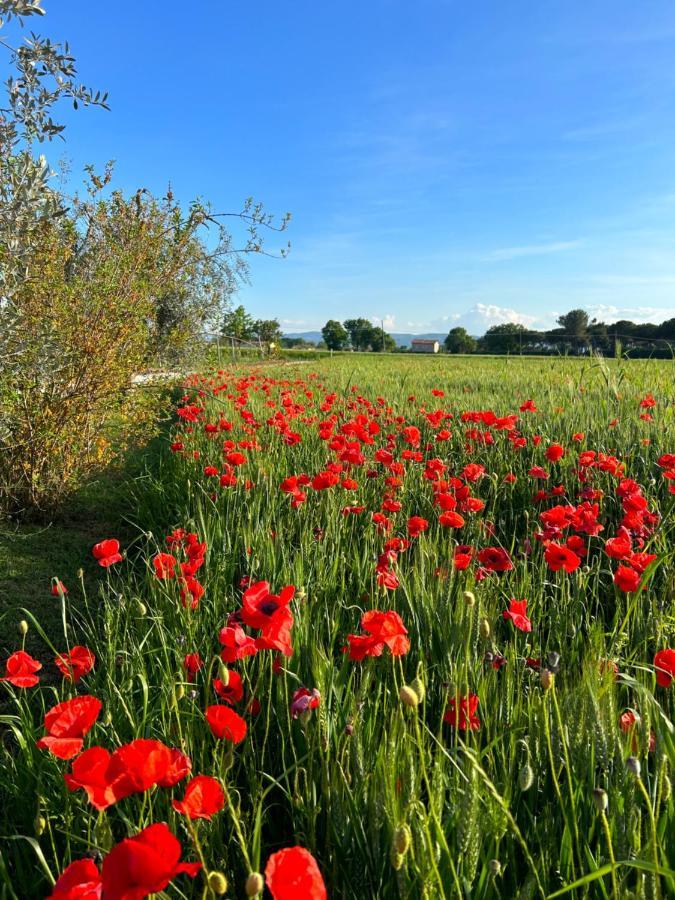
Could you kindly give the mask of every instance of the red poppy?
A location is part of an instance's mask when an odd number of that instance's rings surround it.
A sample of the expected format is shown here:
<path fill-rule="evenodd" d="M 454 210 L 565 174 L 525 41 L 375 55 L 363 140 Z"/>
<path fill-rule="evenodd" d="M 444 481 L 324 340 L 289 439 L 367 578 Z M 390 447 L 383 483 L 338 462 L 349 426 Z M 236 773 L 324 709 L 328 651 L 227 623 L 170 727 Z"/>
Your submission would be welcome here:
<path fill-rule="evenodd" d="M 327 896 L 326 888 L 317 862 L 310 852 L 300 847 L 291 847 L 278 851 L 269 857 L 265 870 L 265 882 L 274 900 L 324 900 Z"/>
<path fill-rule="evenodd" d="M 651 554 L 643 552 L 632 552 L 627 559 L 628 564 L 639 573 L 643 574 L 651 563 L 657 558 L 656 554 Z"/>
<path fill-rule="evenodd" d="M 565 449 L 559 444 L 555 443 L 550 445 L 545 452 L 546 459 L 551 462 L 555 462 L 560 460 L 565 454 Z"/>
<path fill-rule="evenodd" d="M 85 790 L 92 805 L 101 810 L 134 793 L 145 791 L 156 784 L 161 787 L 172 787 L 189 773 L 191 766 L 190 759 L 178 750 L 169 748 L 157 740 L 138 739 L 117 749 L 113 754 L 101 747 L 92 747 L 72 762 L 71 772 L 64 776 L 68 789 L 74 791 L 81 788 Z"/>
<path fill-rule="evenodd" d="M 233 662 L 256 654 L 257 650 L 255 640 L 246 634 L 241 626 L 238 625 L 230 626 L 229 625 L 220 630 L 219 640 L 224 649 L 221 651 L 221 657 L 224 662 Z"/>
<path fill-rule="evenodd" d="M 71 772 L 64 775 L 64 779 L 69 790 L 74 791 L 81 788 L 85 790 L 92 805 L 99 810 L 103 810 L 133 792 L 123 771 L 113 781 L 109 771 L 112 756 L 109 751 L 101 747 L 92 747 L 84 752 L 73 761 L 71 768 Z"/>
<path fill-rule="evenodd" d="M 20 650 L 12 654 L 6 661 L 6 675 L 0 679 L 0 681 L 7 681 L 16 687 L 25 688 L 35 686 L 39 681 L 39 677 L 34 674 L 42 668 L 42 664 L 24 651 Z"/>
<path fill-rule="evenodd" d="M 221 810 L 225 803 L 224 791 L 220 783 L 214 778 L 204 775 L 198 775 L 189 782 L 182 801 L 172 800 L 172 806 L 176 811 L 187 816 L 191 819 L 205 819 L 210 820 L 213 815 Z"/>
<path fill-rule="evenodd" d="M 336 485 L 339 481 L 339 476 L 333 472 L 325 471 L 316 475 L 311 482 L 313 489 L 319 491 L 328 489 Z"/>
<path fill-rule="evenodd" d="M 408 652 L 410 645 L 406 629 L 399 615 L 394 611 L 384 612 L 373 610 L 363 614 L 361 621 L 361 627 L 368 635 L 348 635 L 348 645 L 343 648 L 343 652 L 349 652 L 350 660 L 361 660 L 368 656 L 381 656 L 384 646 L 388 646 L 394 656 L 404 655 Z"/>
<path fill-rule="evenodd" d="M 504 610 L 503 615 L 503 619 L 510 619 L 516 628 L 524 632 L 531 632 L 531 620 L 526 616 L 527 600 L 519 600 L 511 599 L 508 610 Z"/>
<path fill-rule="evenodd" d="M 386 644 L 394 656 L 404 655 L 409 651 L 410 643 L 407 637 L 408 633 L 399 614 L 394 611 L 383 612 L 372 610 L 363 615 L 361 621 L 362 629 L 372 635 L 377 642 Z"/>
<path fill-rule="evenodd" d="M 638 587 L 640 582 L 640 574 L 633 569 L 627 566 L 620 565 L 614 574 L 614 582 L 620 590 L 627 593 L 635 591 Z"/>
<path fill-rule="evenodd" d="M 213 679 L 213 687 L 218 697 L 230 705 L 233 705 L 242 700 L 244 692 L 243 684 L 240 674 L 234 670 L 228 670 L 228 680 L 226 685 L 220 678 Z"/>
<path fill-rule="evenodd" d="M 245 738 L 247 731 L 246 721 L 228 706 L 218 704 L 209 706 L 206 710 L 205 715 L 208 723 L 214 736 L 219 739 L 224 739 L 235 743 L 239 743 Z"/>
<path fill-rule="evenodd" d="M 63 872 L 56 882 L 48 900 L 99 900 L 102 896 L 103 885 L 101 875 L 93 859 L 85 858 L 71 863 Z"/>
<path fill-rule="evenodd" d="M 443 527 L 458 528 L 462 527 L 465 524 L 465 520 L 462 515 L 454 511 L 445 511 L 439 517 L 439 522 Z"/>
<path fill-rule="evenodd" d="M 90 695 L 82 695 L 58 704 L 46 713 L 45 721 L 46 736 L 37 741 L 37 748 L 42 749 L 47 749 L 55 756 L 61 759 L 67 760 L 72 758 L 80 752 L 83 746 L 83 737 L 90 731 L 98 717 L 103 704 L 100 700 Z"/>
<path fill-rule="evenodd" d="M 349 644 L 342 648 L 344 652 L 349 652 L 349 658 L 354 661 L 361 661 L 367 656 L 381 656 L 385 644 L 378 643 L 369 635 L 348 634 L 347 639 Z"/>
<path fill-rule="evenodd" d="M 654 659 L 654 664 L 656 671 L 657 684 L 663 687 L 669 687 L 675 678 L 675 649 L 667 648 L 656 653 Z"/>
<path fill-rule="evenodd" d="M 198 671 L 202 669 L 204 665 L 204 663 L 199 653 L 192 653 L 185 656 L 183 664 L 189 679 L 193 680 Z"/>
<path fill-rule="evenodd" d="M 183 606 L 187 607 L 188 603 L 187 596 L 190 595 L 190 608 L 194 611 L 197 607 L 200 599 L 203 595 L 205 590 L 203 585 L 195 578 L 191 575 L 185 575 L 182 582 L 182 586 L 180 590 L 181 599 Z"/>
<path fill-rule="evenodd" d="M 619 723 L 622 732 L 627 733 L 635 726 L 640 724 L 640 717 L 635 714 L 632 709 L 628 709 L 620 716 Z"/>
<path fill-rule="evenodd" d="M 89 673 L 94 667 L 96 660 L 95 654 L 87 648 L 81 645 L 77 645 L 71 648 L 70 653 L 62 654 L 55 658 L 55 664 L 64 678 L 76 683 L 85 675 Z"/>
<path fill-rule="evenodd" d="M 262 628 L 268 624 L 273 616 L 281 610 L 288 606 L 295 593 L 295 587 L 291 585 L 283 588 L 279 595 L 271 595 L 269 583 L 265 581 L 260 581 L 249 587 L 243 594 L 241 616 L 245 624 L 255 628 Z"/>
<path fill-rule="evenodd" d="M 105 858 L 102 865 L 103 896 L 108 900 L 141 900 L 150 894 L 162 892 L 177 875 L 185 873 L 194 878 L 202 868 L 201 863 L 180 862 L 181 844 L 164 823 L 158 823 L 149 826 L 134 837 L 123 840 L 113 848 Z"/>
<path fill-rule="evenodd" d="M 556 572 L 562 568 L 569 573 L 574 571 L 581 565 L 581 558 L 575 553 L 567 547 L 552 541 L 547 545 L 545 552 L 545 559 L 551 571 Z"/>
<path fill-rule="evenodd" d="M 141 738 L 124 745 L 115 751 L 111 759 L 110 773 L 114 780 L 118 773 L 124 773 L 132 787 L 132 792 L 143 792 L 156 784 L 163 787 L 171 787 L 187 775 L 191 767 L 190 759 L 177 750 L 168 747 L 158 740 Z"/>
<path fill-rule="evenodd" d="M 293 655 L 293 650 L 291 642 L 291 630 L 294 621 L 293 616 L 288 608 L 281 608 L 272 616 L 267 624 L 261 629 L 261 633 L 255 642 L 256 648 L 262 650 L 267 649 L 276 650 L 289 657 Z"/>
<path fill-rule="evenodd" d="M 503 549 L 498 547 L 488 547 L 478 552 L 478 559 L 482 566 L 491 571 L 503 572 L 512 570 L 514 565 L 510 558 L 509 554 Z"/>
<path fill-rule="evenodd" d="M 92 552 L 94 557 L 99 563 L 99 565 L 106 568 L 117 562 L 121 561 L 123 557 L 119 552 L 120 544 L 116 539 L 106 539 L 96 544 L 93 548 Z"/>
<path fill-rule="evenodd" d="M 571 535 L 567 540 L 565 546 L 570 550 L 582 557 L 587 554 L 587 547 L 582 537 L 578 535 Z"/>
<path fill-rule="evenodd" d="M 407 527 L 409 535 L 412 537 L 417 537 L 428 529 L 430 523 L 425 519 L 418 516 L 414 516 L 408 519 Z"/>
<path fill-rule="evenodd" d="M 160 787 L 169 788 L 174 786 L 190 773 L 192 766 L 190 758 L 176 748 L 170 748 L 166 766 L 163 773 L 156 783 Z"/>
<path fill-rule="evenodd" d="M 461 473 L 462 477 L 467 481 L 471 483 L 475 483 L 484 476 L 486 471 L 483 465 L 475 463 L 468 463 L 463 469 Z"/>
<path fill-rule="evenodd" d="M 479 697 L 475 694 L 470 694 L 467 696 L 459 696 L 459 716 L 456 709 L 457 703 L 457 698 L 452 696 L 449 700 L 449 706 L 444 715 L 443 720 L 448 724 L 461 730 L 476 730 L 480 729 L 480 721 L 477 715 L 477 710 L 479 703 Z"/>
<path fill-rule="evenodd" d="M 173 555 L 168 553 L 161 552 L 156 554 L 152 561 L 155 572 L 157 578 L 161 580 L 169 579 L 174 577 L 174 572 L 177 561 Z"/>
<path fill-rule="evenodd" d="M 58 579 L 54 579 L 54 582 L 51 587 L 51 594 L 55 596 L 66 595 L 68 594 L 68 590 L 66 586 Z"/>
<path fill-rule="evenodd" d="M 471 550 L 467 551 L 457 548 L 456 549 L 453 556 L 453 568 L 458 571 L 463 571 L 467 569 L 471 563 L 472 555 Z"/>

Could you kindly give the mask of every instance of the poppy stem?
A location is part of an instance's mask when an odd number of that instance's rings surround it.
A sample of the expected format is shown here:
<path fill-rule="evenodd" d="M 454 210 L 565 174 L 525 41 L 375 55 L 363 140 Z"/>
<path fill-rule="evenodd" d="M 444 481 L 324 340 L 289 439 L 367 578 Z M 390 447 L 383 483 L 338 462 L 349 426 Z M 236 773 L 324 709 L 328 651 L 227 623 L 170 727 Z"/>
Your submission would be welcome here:
<path fill-rule="evenodd" d="M 233 807 L 228 789 L 224 784 L 223 789 L 225 797 L 225 802 L 234 826 L 243 856 L 249 871 L 253 871 L 241 825 L 239 818 Z"/>
<path fill-rule="evenodd" d="M 660 882 L 658 873 L 659 863 L 658 843 L 655 818 L 649 794 L 641 778 L 637 776 L 636 781 L 638 788 L 644 799 L 647 807 L 650 825 L 650 831 L 654 864 L 657 871 L 654 872 L 654 883 L 655 889 L 654 893 L 656 900 L 660 900 L 661 893 L 660 890 Z"/>

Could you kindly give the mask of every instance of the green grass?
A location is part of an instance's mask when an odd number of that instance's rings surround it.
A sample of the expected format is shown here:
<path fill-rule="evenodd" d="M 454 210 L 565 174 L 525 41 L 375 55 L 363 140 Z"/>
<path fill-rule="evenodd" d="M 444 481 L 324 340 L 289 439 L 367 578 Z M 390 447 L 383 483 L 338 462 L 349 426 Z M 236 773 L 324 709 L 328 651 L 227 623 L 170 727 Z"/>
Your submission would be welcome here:
<path fill-rule="evenodd" d="M 0 654 L 5 658 L 16 645 L 19 622 L 25 617 L 20 609 L 27 609 L 37 619 L 52 642 L 57 639 L 62 629 L 60 602 L 51 594 L 52 578 L 57 577 L 70 589 L 77 589 L 82 574 L 88 585 L 101 580 L 102 573 L 91 553 L 93 545 L 105 537 L 114 536 L 128 543 L 137 533 L 132 523 L 134 512 L 130 505 L 130 483 L 156 467 L 161 442 L 155 440 L 148 447 L 134 449 L 126 460 L 99 473 L 95 479 L 71 495 L 60 510 L 38 522 L 24 522 L 0 521 Z M 30 631 L 26 643 L 28 651 L 44 661 L 50 656 L 39 633 Z"/>
<path fill-rule="evenodd" d="M 85 743 L 114 749 L 138 737 L 154 738 L 190 754 L 193 773 L 220 778 L 231 800 L 225 810 L 193 829 L 171 808 L 171 797 L 182 797 L 185 784 L 134 794 L 98 814 L 81 791 L 67 792 L 62 778 L 71 765 L 36 749 L 45 709 L 73 692 L 66 683 L 17 692 L 9 687 L 0 783 L 0 897 L 37 897 L 68 863 L 89 853 L 105 856 L 117 841 L 161 820 L 180 838 L 184 856 L 226 873 L 234 896 L 243 896 L 244 879 L 281 847 L 299 844 L 314 853 L 333 898 L 552 897 L 564 891 L 575 898 L 675 897 L 675 805 L 673 798 L 675 688 L 655 685 L 654 652 L 675 645 L 675 500 L 656 460 L 675 449 L 673 362 L 348 355 L 305 363 L 245 365 L 221 378 L 208 376 L 187 392 L 204 410 L 195 426 L 178 425 L 172 437 L 185 443 L 185 453 L 164 451 L 152 474 L 129 480 L 118 504 L 103 485 L 92 494 L 106 510 L 107 537 L 120 537 L 113 520 L 137 523 L 123 534 L 127 559 L 105 573 L 87 571 L 65 603 L 65 624 L 51 616 L 56 641 L 87 644 L 97 655 L 97 666 L 79 687 L 103 700 L 104 712 Z M 235 708 L 247 720 L 248 736 L 234 747 L 212 737 L 203 711 L 216 701 L 211 680 L 219 673 L 219 631 L 242 603 L 241 577 L 268 581 L 275 592 L 293 583 L 293 655 L 275 660 L 269 649 L 229 665 L 243 680 L 245 697 Z M 580 450 L 616 456 L 661 520 L 645 531 L 643 549 L 656 555 L 637 592 L 623 593 L 612 581 L 617 565 L 602 549 L 624 516 L 618 476 L 595 468 L 580 482 Z M 582 535 L 589 553 L 573 573 L 550 571 L 539 539 L 540 513 L 558 504 L 580 505 L 579 490 L 595 487 L 603 532 Z M 316 475 L 339 455 L 316 430 L 334 412 L 337 424 L 378 422 L 380 431 L 358 445 L 365 464 L 353 466 L 358 489 L 311 490 L 296 510 L 278 486 L 290 475 Z M 485 509 L 469 513 L 459 531 L 442 528 L 423 464 L 405 458 L 402 427 L 419 426 L 424 459 L 440 457 L 453 477 L 474 461 L 486 466 L 486 476 L 469 486 Z M 377 585 L 375 565 L 386 538 L 370 521 L 388 489 L 374 452 L 389 443 L 401 464 L 400 512 L 388 512 L 394 536 L 405 536 L 408 516 L 424 516 L 430 527 L 395 560 L 396 590 Z M 177 526 L 194 531 L 209 547 L 198 577 L 206 590 L 195 611 L 183 606 L 176 580 L 157 580 L 150 561 Z M 398 612 L 408 631 L 410 652 L 351 661 L 342 649 L 368 609 Z M 461 572 L 452 565 L 457 544 L 504 547 L 514 561 L 514 570 L 478 581 L 476 564 Z M 501 429 L 461 420 L 462 413 L 484 410 L 516 415 L 526 445 L 518 450 Z M 232 488 L 203 473 L 208 464 L 224 470 L 224 440 L 251 442 Z M 480 730 L 459 730 L 442 722 L 450 700 L 476 693 Z M 90 522 L 79 519 L 79 557 L 55 546 L 49 564 L 68 564 L 72 573 L 90 556 Z M 289 702 L 299 686 L 320 690 L 322 704 L 306 719 L 292 719 Z M 565 495 L 534 502 L 533 465 L 544 465 Z M 519 632 L 502 616 L 511 598 L 527 598 L 532 632 Z M 210 897 L 206 882 L 182 877 L 167 892 L 174 897 Z M 31 561 L 23 563 L 26 607 L 53 610 L 30 586 Z M 400 688 L 423 682 L 425 695 L 414 710 L 401 702 Z M 192 683 L 185 674 L 183 657 L 199 651 L 206 665 Z M 234 401 L 250 377 L 245 406 L 260 426 L 249 429 Z M 642 723 L 629 735 L 618 724 L 626 708 L 638 711 Z M 552 686 L 524 662 L 528 657 L 556 670 Z M 655 397 L 654 421 L 641 420 L 639 403 L 649 391 Z M 301 442 L 284 441 L 272 417 L 283 415 Z M 543 450 L 555 441 L 567 449 L 559 463 L 548 463 Z M 210 438 L 202 427 L 222 416 L 233 425 Z M 454 418 L 436 426 L 425 414 L 442 408 Z M 397 857 L 401 829 L 410 829 L 411 847 Z M 609 795 L 605 816 L 596 808 L 595 789 Z M 639 781 L 625 766 L 632 754 L 641 760 Z M 519 405 L 533 398 L 540 412 L 519 413 Z M 11 628 L 4 639 L 12 650 L 21 645 Z M 261 703 L 258 717 L 246 713 L 252 697 Z M 441 424 L 453 433 L 445 442 L 435 440 Z M 342 515 L 344 506 L 358 504 L 365 513 Z"/>

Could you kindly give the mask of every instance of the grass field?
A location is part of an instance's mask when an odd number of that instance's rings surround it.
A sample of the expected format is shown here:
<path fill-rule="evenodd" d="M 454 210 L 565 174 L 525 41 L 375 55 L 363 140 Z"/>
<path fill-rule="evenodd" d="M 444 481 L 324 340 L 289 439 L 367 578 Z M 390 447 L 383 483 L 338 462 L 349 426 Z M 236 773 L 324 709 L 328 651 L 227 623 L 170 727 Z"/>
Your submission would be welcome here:
<path fill-rule="evenodd" d="M 44 571 L 21 600 L 30 613 L 5 613 L 5 633 L 45 665 L 34 673 L 25 657 L 10 663 L 0 718 L 4 727 L 0 781 L 0 898 L 48 897 L 61 873 L 54 897 L 255 896 L 263 877 L 273 898 L 587 897 L 675 897 L 675 802 L 672 796 L 675 696 L 675 369 L 672 362 L 489 358 L 362 357 L 353 355 L 292 364 L 246 365 L 190 378 L 178 406 L 175 427 L 150 475 L 128 480 L 117 533 L 84 531 L 76 547 L 86 572 L 81 582 L 57 570 L 69 593 L 45 600 Z M 109 542 L 95 552 L 107 566 L 91 571 L 91 543 L 123 537 L 120 555 Z M 52 659 L 77 647 L 75 654 L 62 678 Z M 182 858 L 202 869 L 181 873 L 174 835 Z"/>

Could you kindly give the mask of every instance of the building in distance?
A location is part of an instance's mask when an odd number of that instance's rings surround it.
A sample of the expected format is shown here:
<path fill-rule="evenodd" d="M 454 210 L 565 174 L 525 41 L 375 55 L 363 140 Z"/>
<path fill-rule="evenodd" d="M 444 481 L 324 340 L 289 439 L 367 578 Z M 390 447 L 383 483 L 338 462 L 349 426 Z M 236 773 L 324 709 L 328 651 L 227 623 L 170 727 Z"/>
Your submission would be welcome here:
<path fill-rule="evenodd" d="M 439 341 L 432 339 L 416 338 L 411 341 L 412 352 L 417 353 L 439 353 Z"/>

